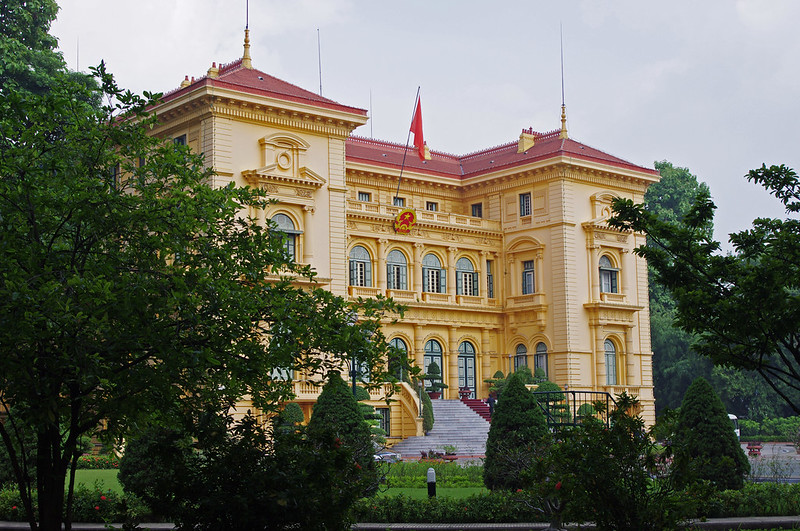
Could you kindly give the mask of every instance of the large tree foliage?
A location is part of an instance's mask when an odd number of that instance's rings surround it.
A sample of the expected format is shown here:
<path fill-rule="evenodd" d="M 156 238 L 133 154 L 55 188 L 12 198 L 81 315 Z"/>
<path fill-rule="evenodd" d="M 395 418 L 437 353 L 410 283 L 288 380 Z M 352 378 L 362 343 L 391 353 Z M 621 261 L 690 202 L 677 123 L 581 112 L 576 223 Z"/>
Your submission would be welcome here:
<path fill-rule="evenodd" d="M 691 350 L 692 335 L 675 326 L 675 303 L 669 292 L 661 283 L 657 273 L 650 265 L 649 294 L 653 359 L 654 390 L 657 411 L 678 407 L 687 388 L 698 375 L 710 376 L 711 364 Z M 678 223 L 689 210 L 696 195 L 700 192 L 708 193 L 710 189 L 686 168 L 676 167 L 666 160 L 654 163 L 660 174 L 660 180 L 649 187 L 644 197 L 644 208 L 665 222 Z M 714 225 L 709 222 L 705 228 L 710 235 Z"/>
<path fill-rule="evenodd" d="M 713 221 L 714 205 L 707 192 L 701 190 L 692 206 L 680 221 L 669 222 L 626 199 L 616 200 L 612 225 L 621 229 L 645 232 L 648 237 L 648 246 L 637 249 L 658 273 L 659 282 L 667 288 L 676 302 L 676 321 L 683 330 L 696 335 L 695 350 L 719 365 L 727 365 L 758 372 L 773 390 L 790 404 L 796 412 L 800 412 L 800 254 L 800 220 L 756 219 L 752 228 L 728 236 L 734 251 L 721 254 L 720 245 L 707 231 L 708 224 Z M 747 179 L 763 186 L 782 202 L 788 214 L 800 211 L 800 182 L 794 170 L 784 166 L 764 166 L 748 173 Z"/>
<path fill-rule="evenodd" d="M 64 506 L 69 514 L 70 494 L 65 497 L 65 480 L 71 469 L 67 492 L 71 494 L 79 439 L 104 425 L 103 437 L 119 437 L 150 420 L 167 423 L 197 418 L 197 411 L 224 411 L 243 395 L 252 396 L 255 406 L 268 411 L 290 396 L 290 384 L 274 376 L 276 369 L 324 374 L 342 365 L 352 351 L 373 371 L 373 381 L 382 381 L 386 343 L 378 328 L 386 301 L 376 300 L 353 306 L 322 288 L 298 289 L 291 284 L 290 277 L 314 276 L 310 270 L 287 261 L 280 238 L 244 215 L 251 209 L 264 208 L 266 200 L 257 189 L 209 186 L 212 169 L 185 148 L 147 135 L 154 118 L 145 112 L 155 99 L 142 98 L 119 89 L 101 66 L 97 71 L 98 89 L 58 72 L 48 91 L 32 92 L 8 83 L 0 94 L 0 351 L 0 402 L 7 417 L 0 430 L 32 529 L 60 529 Z M 34 433 L 36 475 L 27 457 L 25 433 Z M 34 517 L 33 490 L 37 493 L 39 524 Z"/>
<path fill-rule="evenodd" d="M 682 403 L 672 444 L 673 455 L 672 476 L 678 486 L 683 487 L 700 480 L 710 481 L 719 490 L 742 488 L 745 475 L 750 472 L 750 464 L 741 447 L 722 403 L 712 387 L 704 378 L 697 378 L 687 391 Z"/>
<path fill-rule="evenodd" d="M 522 488 L 525 484 L 524 476 L 544 453 L 548 443 L 548 429 L 544 413 L 531 392 L 526 388 L 523 374 L 516 372 L 510 375 L 504 390 L 495 407 L 486 444 L 486 458 L 484 464 L 484 482 L 487 488 L 509 490 Z"/>

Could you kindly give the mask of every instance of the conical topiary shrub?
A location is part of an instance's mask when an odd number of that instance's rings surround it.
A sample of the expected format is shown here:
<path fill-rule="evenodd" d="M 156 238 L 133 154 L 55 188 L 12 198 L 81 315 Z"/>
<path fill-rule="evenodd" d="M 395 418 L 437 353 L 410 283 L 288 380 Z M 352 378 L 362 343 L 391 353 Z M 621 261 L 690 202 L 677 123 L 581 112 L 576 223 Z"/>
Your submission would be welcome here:
<path fill-rule="evenodd" d="M 742 488 L 745 475 L 750 471 L 749 462 L 736 437 L 733 426 L 720 399 L 710 384 L 704 378 L 698 378 L 691 385 L 684 396 L 679 415 L 676 432 L 673 441 L 673 478 L 679 487 L 685 486 L 699 480 L 708 480 L 721 490 Z"/>
<path fill-rule="evenodd" d="M 529 470 L 537 455 L 548 442 L 549 433 L 544 414 L 530 391 L 525 387 L 523 374 L 514 373 L 509 377 L 503 393 L 495 408 L 486 445 L 486 458 L 484 464 L 484 482 L 488 489 L 516 489 L 524 487 L 521 475 Z"/>

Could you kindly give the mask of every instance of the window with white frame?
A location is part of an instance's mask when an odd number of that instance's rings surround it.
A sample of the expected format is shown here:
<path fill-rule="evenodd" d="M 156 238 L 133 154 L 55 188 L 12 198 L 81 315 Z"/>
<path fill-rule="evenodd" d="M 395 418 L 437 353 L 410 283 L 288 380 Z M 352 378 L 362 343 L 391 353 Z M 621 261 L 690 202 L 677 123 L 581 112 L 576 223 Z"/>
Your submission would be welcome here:
<path fill-rule="evenodd" d="M 533 259 L 528 261 L 523 261 L 522 282 L 522 291 L 523 295 L 527 294 L 531 294 L 535 293 L 535 286 L 534 263 Z"/>
<path fill-rule="evenodd" d="M 471 213 L 472 217 L 482 218 L 482 203 L 471 204 Z"/>
<path fill-rule="evenodd" d="M 519 195 L 520 204 L 519 207 L 520 217 L 531 215 L 531 193 L 524 193 Z"/>
<path fill-rule="evenodd" d="M 366 202 L 370 202 L 371 200 L 371 195 L 369 192 L 365 192 L 359 191 L 358 194 L 358 201 Z"/>
<path fill-rule="evenodd" d="M 605 255 L 599 259 L 599 265 L 601 292 L 608 293 L 618 293 L 618 269 L 613 266 L 609 257 Z"/>
<path fill-rule="evenodd" d="M 605 355 L 606 379 L 606 385 L 616 385 L 617 383 L 616 347 L 612 340 L 607 339 L 604 343 Z"/>
<path fill-rule="evenodd" d="M 371 258 L 368 251 L 362 246 L 356 246 L 349 252 L 349 261 L 350 285 L 365 287 L 372 286 L 371 269 Z"/>
<path fill-rule="evenodd" d="M 387 289 L 404 290 L 408 290 L 407 275 L 407 261 L 405 255 L 400 251 L 395 249 L 388 253 L 386 262 L 387 272 Z"/>
<path fill-rule="evenodd" d="M 457 295 L 478 296 L 479 294 L 478 281 L 478 276 L 471 261 L 467 258 L 461 257 L 456 263 L 456 271 Z"/>
<path fill-rule="evenodd" d="M 446 293 L 446 277 L 445 272 L 441 265 L 440 261 L 436 255 L 429 253 L 423 259 L 423 291 L 433 293 Z"/>
<path fill-rule="evenodd" d="M 284 239 L 283 244 L 286 255 L 289 260 L 295 260 L 296 256 L 296 240 L 301 231 L 296 230 L 293 222 L 290 217 L 285 214 L 279 213 L 270 218 L 276 227 L 277 234 Z"/>
<path fill-rule="evenodd" d="M 438 211 L 438 202 L 428 201 L 426 203 L 426 210 L 431 211 Z"/>
<path fill-rule="evenodd" d="M 546 377 L 548 373 L 547 360 L 547 347 L 545 343 L 539 342 L 536 346 L 534 361 L 534 369 L 542 369 Z"/>
<path fill-rule="evenodd" d="M 394 197 L 393 200 L 393 206 L 398 207 L 405 207 L 405 198 L 403 197 Z"/>
<path fill-rule="evenodd" d="M 515 372 L 521 368 L 527 366 L 527 349 L 524 344 L 517 345 L 514 360 L 514 370 Z"/>

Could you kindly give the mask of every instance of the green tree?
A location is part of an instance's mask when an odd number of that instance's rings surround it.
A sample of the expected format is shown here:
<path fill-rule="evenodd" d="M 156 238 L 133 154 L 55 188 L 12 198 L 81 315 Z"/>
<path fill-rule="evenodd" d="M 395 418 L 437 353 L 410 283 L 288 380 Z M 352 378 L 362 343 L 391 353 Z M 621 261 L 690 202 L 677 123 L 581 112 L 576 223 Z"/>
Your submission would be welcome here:
<path fill-rule="evenodd" d="M 544 414 L 532 393 L 525 387 L 523 375 L 519 373 L 513 373 L 509 377 L 502 395 L 495 408 L 486 444 L 484 468 L 484 482 L 488 489 L 516 489 L 524 487 L 527 480 L 524 477 L 534 465 L 538 457 L 542 456 L 548 444 L 549 433 Z"/>
<path fill-rule="evenodd" d="M 80 437 L 97 433 L 102 421 L 105 439 L 120 438 L 151 420 L 170 425 L 205 410 L 224 411 L 241 396 L 251 395 L 256 407 L 269 412 L 291 397 L 290 383 L 271 377 L 275 369 L 324 374 L 345 364 L 350 352 L 359 352 L 360 362 L 370 367 L 375 381 L 383 381 L 386 342 L 379 329 L 383 310 L 393 307 L 382 299 L 351 304 L 321 288 L 300 289 L 289 283 L 288 274 L 314 279 L 312 270 L 287 261 L 280 240 L 241 213 L 267 206 L 260 190 L 210 186 L 213 170 L 188 149 L 147 135 L 154 118 L 145 111 L 154 101 L 152 94 L 139 97 L 118 88 L 102 66 L 96 70 L 99 89 L 60 74 L 49 90 L 37 93 L 5 87 L 0 95 L 0 345 L 0 401 L 8 419 L 0 428 L 31 529 L 60 530 L 64 512 L 68 523 Z M 35 478 L 26 471 L 23 426 L 35 438 Z M 38 524 L 32 502 L 34 489 L 38 499 Z M 110 102 L 99 108 L 90 102 Z"/>
<path fill-rule="evenodd" d="M 620 229 L 644 232 L 648 237 L 648 245 L 635 251 L 646 258 L 658 275 L 659 282 L 669 291 L 676 302 L 676 319 L 681 329 L 696 336 L 694 349 L 718 365 L 726 365 L 757 372 L 771 388 L 800 413 L 800 220 L 756 219 L 752 228 L 728 236 L 734 251 L 727 254 L 720 253 L 720 243 L 712 239 L 707 229 L 716 208 L 707 191 L 700 191 L 693 205 L 679 222 L 667 222 L 628 199 L 619 199 L 614 203 L 615 214 L 609 223 Z M 781 202 L 788 213 L 800 212 L 800 182 L 795 171 L 783 165 L 770 167 L 764 166 L 748 173 L 747 179 L 763 186 Z"/>
<path fill-rule="evenodd" d="M 64 68 L 63 58 L 57 50 L 57 39 L 48 33 L 51 23 L 55 18 L 59 9 L 55 0 L 4 0 L 0 5 L 0 57 L 4 57 L 0 64 L 0 94 L 10 90 L 20 90 L 37 93 L 41 93 L 49 89 L 54 80 Z"/>
<path fill-rule="evenodd" d="M 687 391 L 681 406 L 672 443 L 673 457 L 672 475 L 677 485 L 682 487 L 699 480 L 707 480 L 720 490 L 742 488 L 745 475 L 750 471 L 749 462 L 741 447 L 722 403 L 712 387 L 704 378 L 697 378 Z"/>
<path fill-rule="evenodd" d="M 652 266 L 648 266 L 650 275 L 649 290 L 653 360 L 654 393 L 658 413 L 666 408 L 677 408 L 687 388 L 698 375 L 709 377 L 711 372 L 711 362 L 691 351 L 692 335 L 675 326 L 675 303 L 669 292 L 661 283 L 657 273 Z M 690 208 L 694 199 L 699 192 L 709 193 L 709 188 L 686 168 L 677 167 L 666 160 L 654 163 L 660 174 L 660 181 L 650 186 L 644 196 L 644 207 L 664 222 L 676 223 L 681 221 Z M 705 228 L 710 236 L 714 228 L 710 222 Z"/>
<path fill-rule="evenodd" d="M 332 438 L 351 450 L 355 462 L 363 475 L 361 494 L 366 496 L 377 491 L 377 472 L 374 458 L 375 448 L 369 423 L 347 384 L 337 372 L 332 372 L 315 405 L 308 426 L 308 434 L 319 439 Z"/>

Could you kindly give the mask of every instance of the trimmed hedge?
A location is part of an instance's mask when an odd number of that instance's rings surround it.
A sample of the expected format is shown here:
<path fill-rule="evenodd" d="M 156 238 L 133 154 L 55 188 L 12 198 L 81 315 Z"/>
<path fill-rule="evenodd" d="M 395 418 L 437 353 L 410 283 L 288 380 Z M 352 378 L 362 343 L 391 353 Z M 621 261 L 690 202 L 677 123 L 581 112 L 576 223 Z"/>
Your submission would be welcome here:
<path fill-rule="evenodd" d="M 547 521 L 539 509 L 542 505 L 530 492 L 510 491 L 493 491 L 489 493 L 459 499 L 444 497 L 421 500 L 415 500 L 403 495 L 362 499 L 354 505 L 353 514 L 357 522 L 393 523 L 487 523 L 538 522 Z M 678 494 L 687 509 L 687 518 L 730 518 L 754 516 L 788 516 L 800 514 L 800 484 L 746 483 L 743 489 L 717 492 L 707 483 Z"/>
<path fill-rule="evenodd" d="M 120 461 L 118 457 L 111 455 L 83 455 L 78 458 L 77 465 L 77 469 L 118 469 Z"/>
<path fill-rule="evenodd" d="M 386 475 L 386 482 L 388 487 L 407 488 L 425 488 L 427 484 L 427 468 L 433 468 L 436 473 L 437 487 L 483 487 L 483 467 L 479 465 L 462 466 L 458 464 L 441 461 L 437 462 L 432 461 L 416 462 L 397 462 L 390 466 Z"/>

